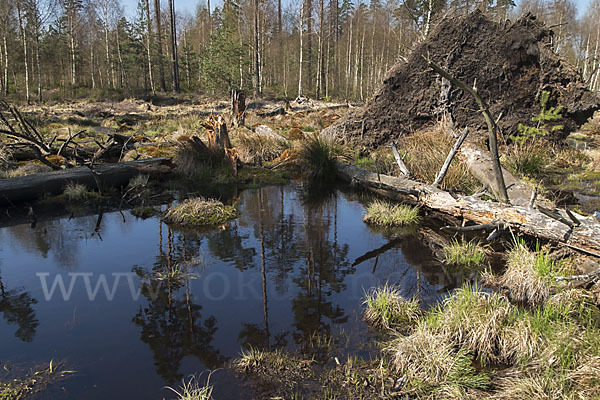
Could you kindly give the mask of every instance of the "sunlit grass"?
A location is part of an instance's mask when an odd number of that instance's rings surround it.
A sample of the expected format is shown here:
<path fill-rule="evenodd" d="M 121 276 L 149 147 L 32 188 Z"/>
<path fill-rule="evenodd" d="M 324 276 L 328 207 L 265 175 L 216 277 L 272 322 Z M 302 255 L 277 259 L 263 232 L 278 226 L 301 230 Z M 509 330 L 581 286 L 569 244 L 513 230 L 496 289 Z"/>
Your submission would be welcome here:
<path fill-rule="evenodd" d="M 376 200 L 369 204 L 366 209 L 367 213 L 363 218 L 363 221 L 370 224 L 385 226 L 400 226 L 412 224 L 419 222 L 420 220 L 418 207 L 412 207 L 401 204 L 394 204 L 384 201 Z"/>
<path fill-rule="evenodd" d="M 177 396 L 177 400 L 212 400 L 213 385 L 210 384 L 210 380 L 212 373 L 210 373 L 205 383 L 203 384 L 199 382 L 199 377 L 192 375 L 187 382 L 183 380 L 181 385 L 176 389 L 167 386 L 166 388 L 174 392 Z"/>
<path fill-rule="evenodd" d="M 486 262 L 486 258 L 487 252 L 485 247 L 480 244 L 477 240 L 466 241 L 462 240 L 460 241 L 454 240 L 448 245 L 443 248 L 446 263 L 453 265 L 465 267 L 474 267 L 482 265 Z"/>
<path fill-rule="evenodd" d="M 366 294 L 363 303 L 365 307 L 364 316 L 365 320 L 376 327 L 390 329 L 388 328 L 399 327 L 414 322 L 420 315 L 420 307 L 418 301 L 414 300 L 407 300 L 402 297 L 398 287 L 386 283 L 383 286 L 373 289 Z"/>
<path fill-rule="evenodd" d="M 208 200 L 201 198 L 194 198 L 186 200 L 174 207 L 169 209 L 163 218 L 166 222 L 184 226 L 192 226 L 215 225 L 221 224 L 229 220 L 237 217 L 239 213 L 234 207 L 224 205 L 220 202 L 212 199 Z"/>

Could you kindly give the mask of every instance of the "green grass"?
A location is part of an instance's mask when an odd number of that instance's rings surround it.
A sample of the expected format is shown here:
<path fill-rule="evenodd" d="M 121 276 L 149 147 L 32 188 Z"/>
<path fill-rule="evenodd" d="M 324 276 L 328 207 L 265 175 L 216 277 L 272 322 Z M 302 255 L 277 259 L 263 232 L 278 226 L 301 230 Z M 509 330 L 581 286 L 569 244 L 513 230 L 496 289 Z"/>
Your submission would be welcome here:
<path fill-rule="evenodd" d="M 558 275 L 565 272 L 561 265 L 551 260 L 546 252 L 539 250 L 534 252 L 529 250 L 523 241 L 517 240 L 509 252 L 505 271 L 499 277 L 488 273 L 484 274 L 483 279 L 485 283 L 493 287 L 501 287 L 508 290 L 510 298 L 516 301 L 524 302 L 528 302 L 535 305 L 544 301 L 550 296 L 551 292 L 557 285 L 554 278 Z"/>
<path fill-rule="evenodd" d="M 449 245 L 444 247 L 443 249 L 445 257 L 445 262 L 449 264 L 464 267 L 474 267 L 482 265 L 486 262 L 487 256 L 486 248 L 480 244 L 477 240 L 466 241 L 462 240 L 461 241 L 453 240 Z"/>
<path fill-rule="evenodd" d="M 183 379 L 182 383 L 178 389 L 175 389 L 167 386 L 166 388 L 170 390 L 176 394 L 178 400 L 211 400 L 212 398 L 213 387 L 210 383 L 211 372 L 203 385 L 199 381 L 199 377 L 192 375 L 187 382 Z"/>
<path fill-rule="evenodd" d="M 0 400 L 19 400 L 29 398 L 35 394 L 44 390 L 48 385 L 66 378 L 75 372 L 64 369 L 64 365 L 55 362 L 51 360 L 48 365 L 38 368 L 30 370 L 26 376 L 11 379 L 7 381 L 0 381 Z M 4 364 L 4 369 L 8 371 L 10 368 Z"/>
<path fill-rule="evenodd" d="M 365 307 L 364 316 L 367 321 L 372 325 L 379 328 L 398 328 L 413 322 L 420 316 L 420 307 L 418 301 L 414 300 L 407 300 L 402 297 L 398 287 L 387 284 L 373 289 L 366 294 L 363 303 Z"/>
<path fill-rule="evenodd" d="M 188 199 L 176 206 L 168 210 L 163 219 L 168 223 L 184 226 L 204 226 L 219 225 L 237 217 L 240 213 L 233 207 L 224 205 L 220 202 L 216 200 L 205 200 L 201 198 Z"/>
<path fill-rule="evenodd" d="M 89 199 L 98 197 L 97 193 L 89 190 L 85 185 L 69 182 L 65 187 L 63 194 L 67 200 L 75 202 L 83 201 Z"/>
<path fill-rule="evenodd" d="M 418 207 L 412 207 L 401 204 L 393 204 L 385 201 L 375 200 L 366 208 L 367 214 L 363 217 L 363 221 L 370 224 L 384 226 L 403 226 L 418 223 L 420 219 L 418 212 L 419 211 Z"/>
<path fill-rule="evenodd" d="M 310 182 L 321 183 L 333 183 L 337 176 L 337 161 L 336 161 L 338 149 L 335 145 L 315 134 L 304 143 L 300 151 L 299 158 L 300 168 L 304 177 Z"/>
<path fill-rule="evenodd" d="M 526 144 L 521 146 L 517 145 L 511 146 L 502 158 L 503 165 L 511 172 L 517 176 L 534 178 L 541 175 L 550 162 L 549 153 L 546 147 L 545 147 L 540 144 Z"/>

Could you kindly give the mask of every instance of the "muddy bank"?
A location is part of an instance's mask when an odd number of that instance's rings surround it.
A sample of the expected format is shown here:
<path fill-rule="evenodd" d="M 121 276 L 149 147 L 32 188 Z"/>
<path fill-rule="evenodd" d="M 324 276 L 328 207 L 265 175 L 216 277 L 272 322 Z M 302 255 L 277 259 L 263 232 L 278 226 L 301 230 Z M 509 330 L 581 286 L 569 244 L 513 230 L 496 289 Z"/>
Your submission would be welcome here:
<path fill-rule="evenodd" d="M 442 95 L 444 83 L 436 73 L 427 68 L 425 57 L 429 57 L 459 79 L 476 86 L 482 98 L 487 101 L 493 114 L 501 117 L 499 125 L 505 138 L 518 132 L 518 123 L 528 123 L 540 111 L 540 96 L 543 91 L 550 91 L 549 106 L 561 105 L 563 109 L 562 130 L 555 132 L 555 139 L 563 139 L 566 134 L 587 121 L 600 106 L 600 100 L 585 88 L 575 68 L 553 53 L 551 45 L 552 31 L 532 16 L 525 16 L 514 23 L 497 24 L 478 11 L 469 15 L 459 18 L 446 18 L 434 30 L 429 38 L 415 49 L 406 62 L 401 62 L 394 66 L 372 99 L 361 109 L 353 110 L 325 131 L 346 142 L 366 148 L 374 148 L 395 139 L 403 132 L 410 132 L 433 124 L 441 118 L 445 111 L 449 111 L 457 125 L 485 129 L 485 120 L 476 112 L 479 108 L 473 99 L 457 88 L 450 87 L 446 96 Z"/>

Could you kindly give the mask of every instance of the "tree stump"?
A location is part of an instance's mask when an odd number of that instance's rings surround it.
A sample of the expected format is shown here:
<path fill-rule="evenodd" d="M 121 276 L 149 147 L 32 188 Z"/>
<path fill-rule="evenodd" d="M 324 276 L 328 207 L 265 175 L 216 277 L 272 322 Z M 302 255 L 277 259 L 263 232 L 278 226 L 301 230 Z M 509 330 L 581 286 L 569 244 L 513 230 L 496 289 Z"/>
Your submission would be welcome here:
<path fill-rule="evenodd" d="M 246 106 L 245 101 L 246 99 L 244 90 L 236 88 L 232 90 L 232 121 L 234 127 L 243 126 L 245 123 L 245 114 Z"/>

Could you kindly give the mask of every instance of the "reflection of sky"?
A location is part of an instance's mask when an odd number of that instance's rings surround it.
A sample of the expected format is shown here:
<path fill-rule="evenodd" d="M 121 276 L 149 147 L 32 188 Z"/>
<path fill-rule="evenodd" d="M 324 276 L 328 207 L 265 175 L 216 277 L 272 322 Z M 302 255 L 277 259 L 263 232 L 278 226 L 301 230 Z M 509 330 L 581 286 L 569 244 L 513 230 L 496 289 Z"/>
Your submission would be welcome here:
<path fill-rule="evenodd" d="M 334 328 L 365 335 L 365 326 L 360 319 L 361 301 L 366 289 L 385 281 L 400 283 L 407 298 L 416 293 L 417 269 L 428 267 L 410 265 L 405 258 L 403 244 L 380 255 L 375 274 L 371 273 L 376 259 L 369 259 L 354 267 L 349 267 L 357 258 L 386 244 L 389 239 L 382 234 L 375 234 L 360 220 L 365 211 L 361 204 L 341 193 L 321 208 L 303 206 L 300 192 L 294 186 L 283 188 L 275 187 L 243 192 L 240 203 L 242 214 L 226 231 L 191 233 L 173 233 L 175 247 L 181 250 L 184 235 L 188 256 L 205 259 L 198 278 L 190 281 L 192 303 L 201 306 L 200 317 L 202 321 L 212 316 L 216 316 L 218 329 L 210 345 L 226 357 L 236 357 L 240 350 L 240 332 L 244 324 L 254 324 L 259 330 L 265 327 L 260 246 L 261 229 L 258 221 L 262 221 L 264 235 L 268 320 L 271 343 L 276 335 L 287 333 L 288 345 L 293 346 L 293 333 L 300 327 L 292 308 L 308 306 L 299 299 L 306 297 L 307 249 L 323 247 L 326 254 L 347 254 L 339 266 L 321 265 L 323 272 L 331 268 L 336 272 L 325 274 L 336 282 L 322 282 L 322 305 L 329 304 L 342 310 L 348 321 Z M 56 274 L 63 274 L 68 283 L 67 273 L 94 273 L 90 281 L 94 287 L 99 274 L 107 274 L 109 285 L 113 283 L 112 272 L 130 272 L 135 265 L 150 273 L 159 264 L 159 224 L 156 218 L 143 221 L 125 213 L 126 223 L 118 212 L 103 215 L 100 231 L 102 241 L 94 233 L 97 217 L 66 219 L 41 224 L 34 230 L 26 226 L 0 229 L 0 239 L 3 244 L 0 255 L 4 260 L 2 279 L 6 288 L 22 288 L 39 301 L 34 307 L 40 323 L 33 343 L 23 343 L 14 337 L 15 328 L 0 318 L 0 358 L 13 362 L 46 361 L 51 358 L 68 360 L 82 374 L 67 384 L 73 396 L 86 390 L 86 398 L 111 398 L 118 392 L 121 398 L 156 398 L 165 382 L 156 375 L 152 352 L 147 344 L 140 340 L 140 328 L 131 321 L 147 304 L 144 296 L 137 302 L 132 301 L 126 279 L 119 282 L 114 301 L 107 302 L 102 291 L 95 302 L 90 302 L 81 280 L 74 288 L 71 300 L 64 303 L 58 294 L 49 302 L 45 302 L 37 272 L 50 272 L 49 285 Z M 206 370 L 205 366 L 195 357 L 185 356 L 180 365 L 181 374 Z M 435 297 L 439 286 L 430 287 L 424 278 L 421 292 L 426 303 Z M 168 229 L 162 223 L 162 250 L 168 252 Z M 293 244 L 280 242 L 288 238 L 277 236 L 283 232 L 290 232 Z M 342 287 L 339 292 L 332 291 L 332 283 Z M 285 254 L 278 254 L 280 245 L 285 245 Z M 182 300 L 183 289 L 174 295 Z M 241 263 L 238 259 L 242 254 L 247 260 Z M 320 321 L 331 324 L 324 315 Z M 338 250 L 331 250 L 335 242 Z M 262 195 L 263 206 L 258 202 Z"/>

